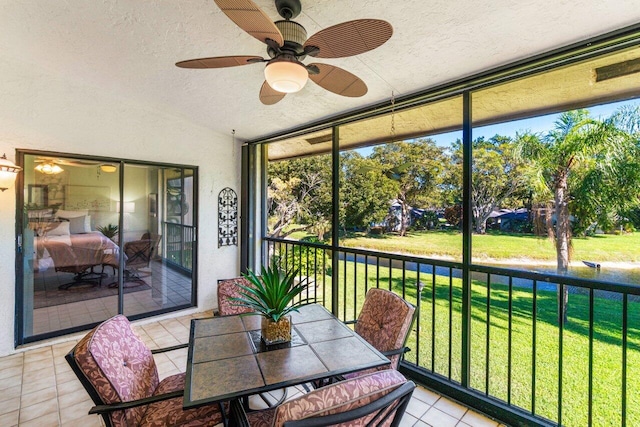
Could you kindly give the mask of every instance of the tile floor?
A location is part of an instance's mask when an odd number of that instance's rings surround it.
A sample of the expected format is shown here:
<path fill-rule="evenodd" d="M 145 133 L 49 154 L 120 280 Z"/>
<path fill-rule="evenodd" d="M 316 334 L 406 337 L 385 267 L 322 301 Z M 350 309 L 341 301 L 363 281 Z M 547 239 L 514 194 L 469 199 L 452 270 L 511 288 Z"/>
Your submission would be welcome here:
<path fill-rule="evenodd" d="M 59 343 L 28 348 L 16 354 L 0 358 L 0 426 L 36 426 L 40 427 L 55 426 L 76 426 L 91 427 L 104 425 L 101 418 L 96 415 L 86 415 L 93 403 L 63 357 L 83 334 L 79 334 Z M 402 421 L 401 426 L 466 427 L 499 426 L 499 423 L 422 387 L 417 387 Z M 150 348 L 160 348 L 187 342 L 191 318 L 211 316 L 211 312 L 156 321 L 135 322 L 135 330 Z M 156 355 L 156 361 L 161 378 L 184 371 L 187 357 L 186 348 Z M 291 389 L 288 396 L 295 397 L 301 390 Z"/>

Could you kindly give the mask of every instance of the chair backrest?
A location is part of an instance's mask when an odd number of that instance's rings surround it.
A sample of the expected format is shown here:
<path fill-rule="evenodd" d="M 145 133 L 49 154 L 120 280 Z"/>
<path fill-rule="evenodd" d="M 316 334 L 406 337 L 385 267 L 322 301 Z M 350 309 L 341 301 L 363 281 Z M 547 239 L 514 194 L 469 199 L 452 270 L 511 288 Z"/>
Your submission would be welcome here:
<path fill-rule="evenodd" d="M 273 426 L 298 427 L 305 427 L 335 425 L 340 426 L 398 426 L 416 385 L 394 370 L 386 370 L 368 374 L 352 379 L 336 383 L 313 391 L 303 396 L 284 403 L 276 409 Z"/>
<path fill-rule="evenodd" d="M 139 268 L 144 267 L 148 267 L 161 237 L 160 235 L 152 235 L 149 233 L 144 233 L 141 239 L 125 243 L 124 248 L 124 252 L 127 258 L 126 263 L 127 267 L 135 267 Z"/>
<path fill-rule="evenodd" d="M 235 305 L 231 299 L 241 297 L 239 285 L 250 287 L 252 286 L 248 279 L 242 277 L 224 280 L 223 280 L 218 283 L 217 295 L 218 301 L 218 311 L 221 316 L 241 314 L 251 312 L 253 311 L 249 308 Z"/>
<path fill-rule="evenodd" d="M 383 352 L 401 349 L 405 344 L 414 319 L 415 307 L 394 293 L 380 288 L 372 288 L 367 291 L 364 303 L 355 326 L 355 331 L 378 350 Z M 391 367 L 397 369 L 402 354 L 397 354 L 389 357 L 391 361 Z"/>
<path fill-rule="evenodd" d="M 100 324 L 85 336 L 65 357 L 96 405 L 130 401 L 151 396 L 159 384 L 157 369 L 151 352 L 135 333 L 126 317 L 122 315 L 117 315 Z M 106 424 L 113 426 L 131 426 L 138 425 L 147 408 L 143 406 L 121 411 L 116 411 L 103 415 Z"/>

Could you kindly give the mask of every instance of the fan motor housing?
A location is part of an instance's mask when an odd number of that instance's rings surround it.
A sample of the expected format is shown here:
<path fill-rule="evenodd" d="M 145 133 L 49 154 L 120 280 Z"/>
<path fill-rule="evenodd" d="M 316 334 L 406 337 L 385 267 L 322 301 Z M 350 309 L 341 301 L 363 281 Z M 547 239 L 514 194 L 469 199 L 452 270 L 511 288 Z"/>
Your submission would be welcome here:
<path fill-rule="evenodd" d="M 300 55 L 304 53 L 304 49 L 303 46 L 307 39 L 307 33 L 304 27 L 296 22 L 288 20 L 281 20 L 274 23 L 283 35 L 284 43 L 282 47 L 282 51 L 289 51 L 296 55 Z M 271 58 L 276 57 L 276 52 L 272 49 L 268 47 L 268 53 Z"/>

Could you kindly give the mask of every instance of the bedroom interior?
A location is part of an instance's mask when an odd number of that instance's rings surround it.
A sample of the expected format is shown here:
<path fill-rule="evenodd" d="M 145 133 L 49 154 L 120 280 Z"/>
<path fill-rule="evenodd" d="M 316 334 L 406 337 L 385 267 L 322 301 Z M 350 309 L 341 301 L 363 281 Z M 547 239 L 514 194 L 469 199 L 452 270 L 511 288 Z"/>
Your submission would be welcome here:
<path fill-rule="evenodd" d="M 25 152 L 23 238 L 23 249 L 26 256 L 22 272 L 24 285 L 22 319 L 23 334 L 26 339 L 45 336 L 100 320 L 118 313 L 119 287 L 122 283 L 124 311 L 130 315 L 143 314 L 192 304 L 192 255 L 194 196 L 193 191 L 194 169 L 102 159 L 80 158 L 50 153 Z"/>

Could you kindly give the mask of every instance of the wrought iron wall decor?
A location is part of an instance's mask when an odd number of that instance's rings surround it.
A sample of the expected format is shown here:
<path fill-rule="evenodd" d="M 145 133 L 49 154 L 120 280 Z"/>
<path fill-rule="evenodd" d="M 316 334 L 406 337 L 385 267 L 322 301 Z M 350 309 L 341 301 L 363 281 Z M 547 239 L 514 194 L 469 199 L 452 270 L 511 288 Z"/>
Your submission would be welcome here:
<path fill-rule="evenodd" d="M 237 245 L 238 233 L 238 206 L 237 193 L 232 189 L 227 187 L 220 191 L 218 198 L 218 229 L 219 233 L 218 244 L 219 247 L 224 246 Z"/>

